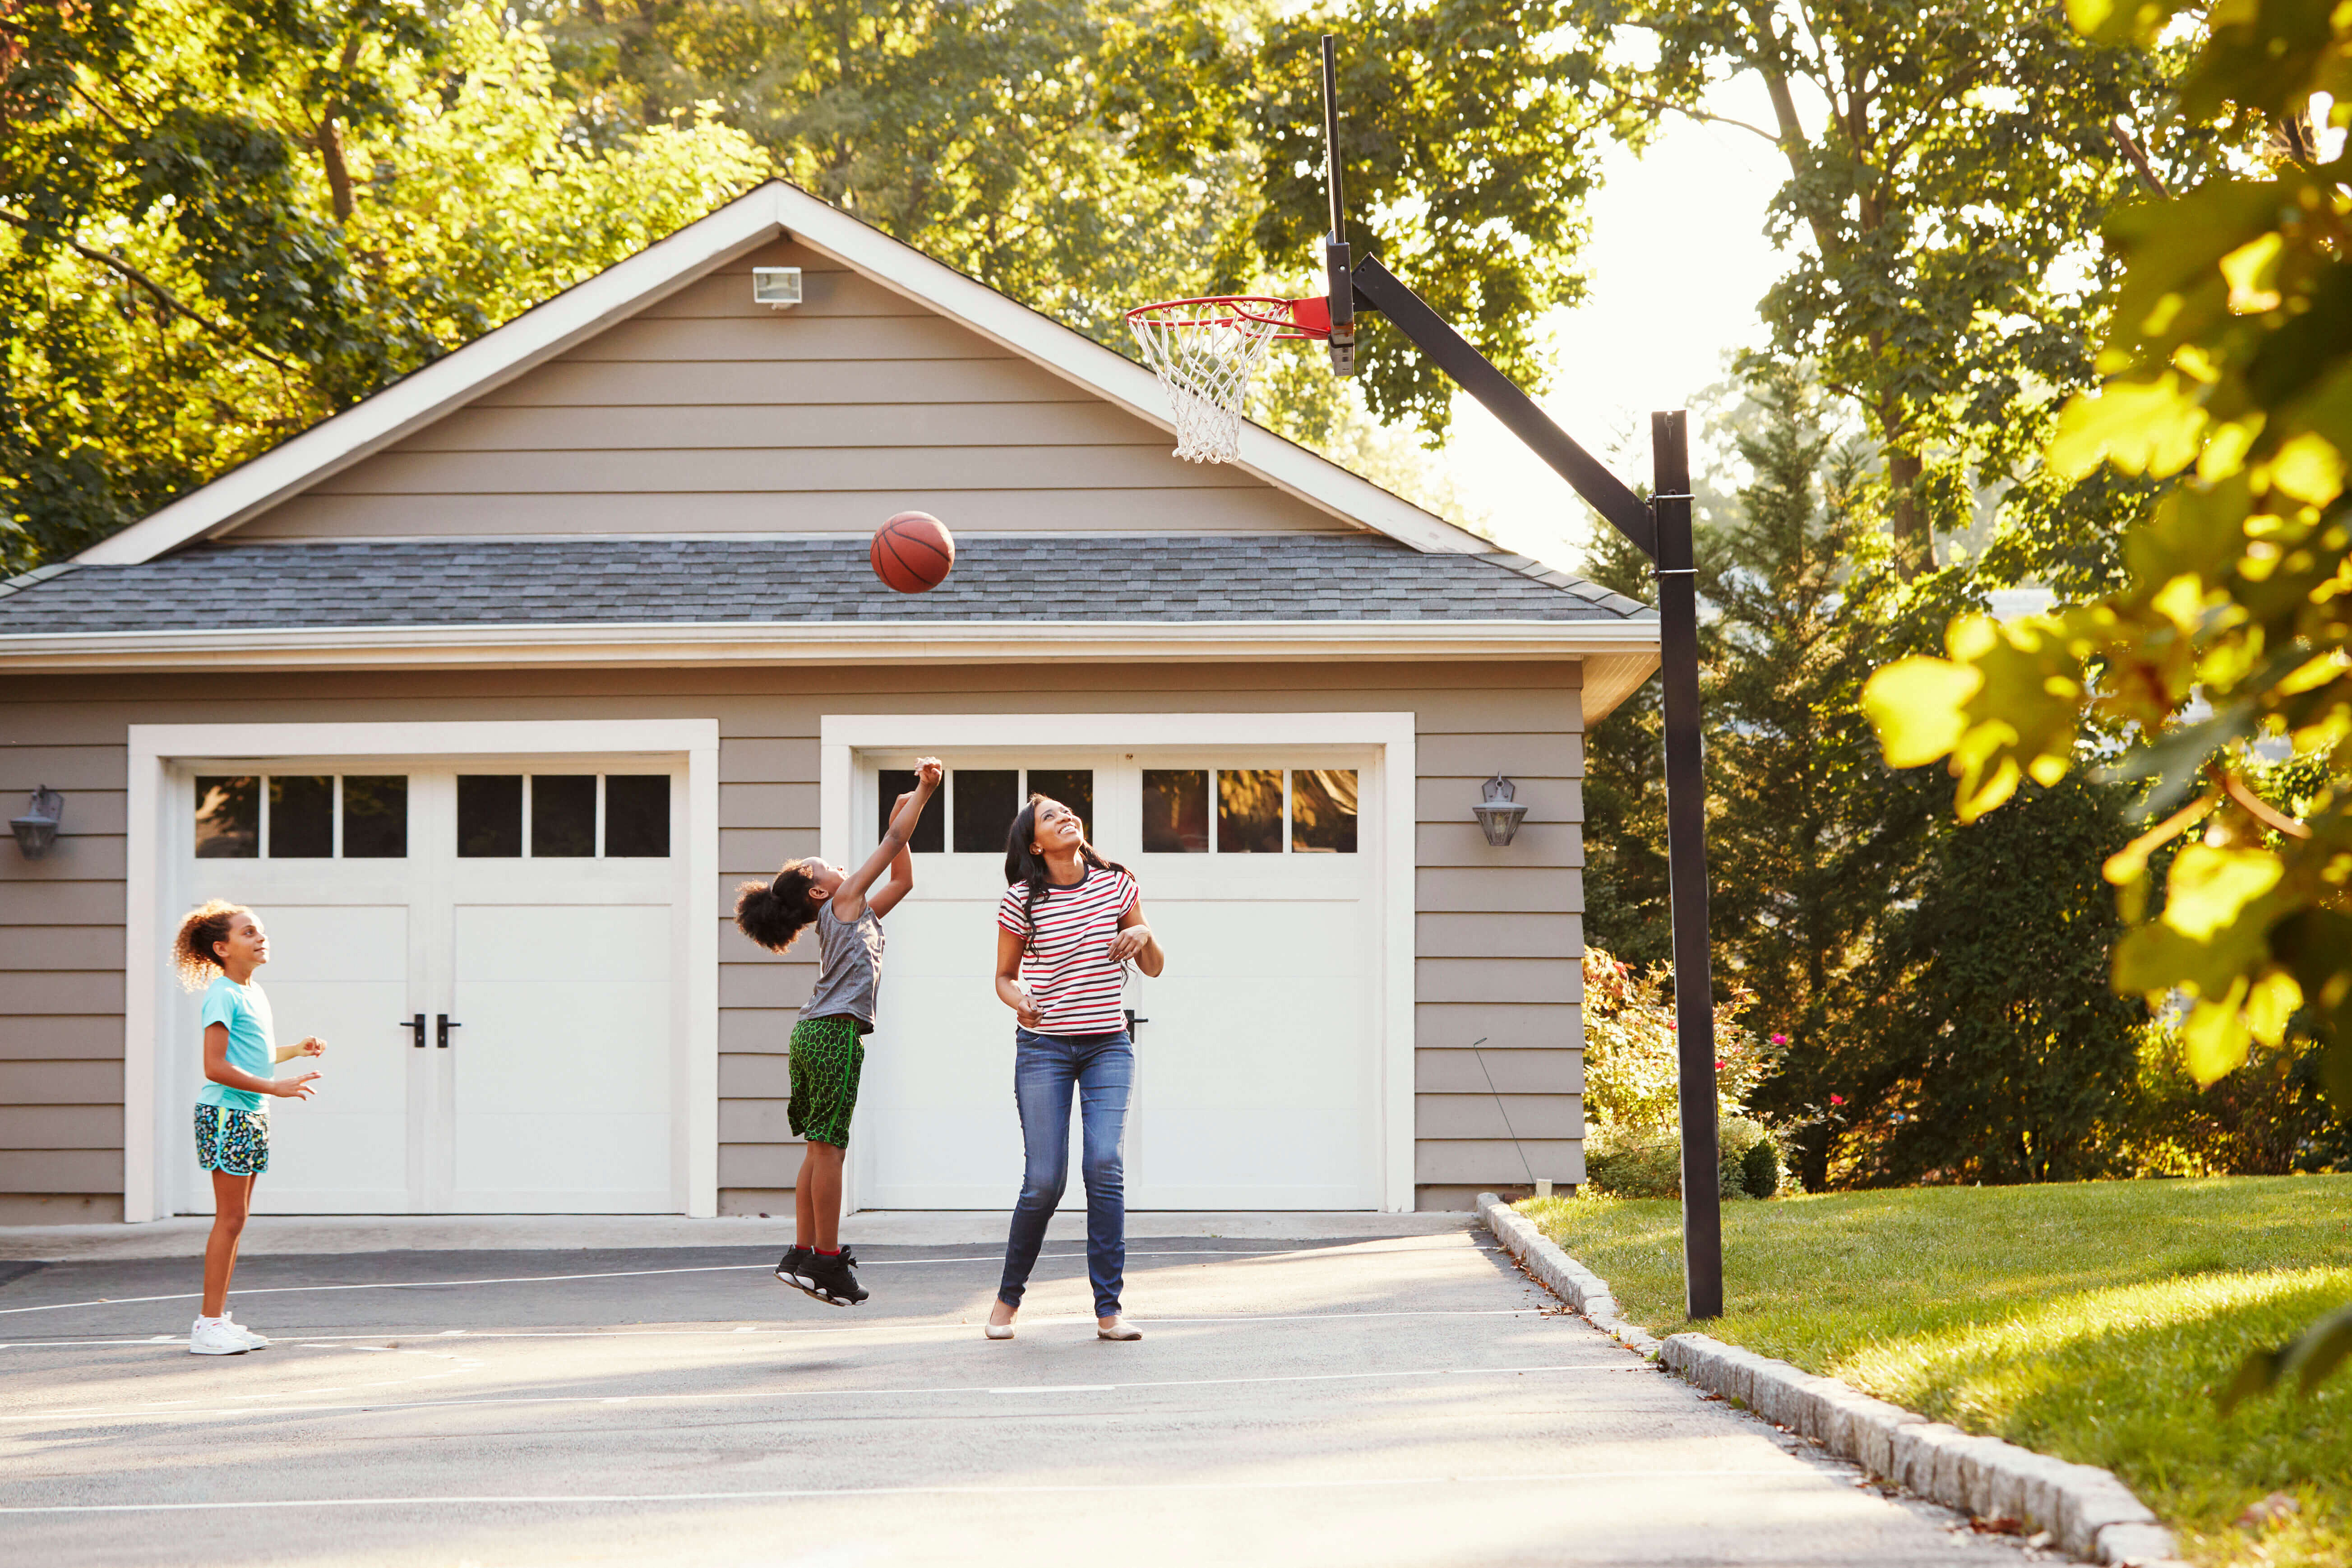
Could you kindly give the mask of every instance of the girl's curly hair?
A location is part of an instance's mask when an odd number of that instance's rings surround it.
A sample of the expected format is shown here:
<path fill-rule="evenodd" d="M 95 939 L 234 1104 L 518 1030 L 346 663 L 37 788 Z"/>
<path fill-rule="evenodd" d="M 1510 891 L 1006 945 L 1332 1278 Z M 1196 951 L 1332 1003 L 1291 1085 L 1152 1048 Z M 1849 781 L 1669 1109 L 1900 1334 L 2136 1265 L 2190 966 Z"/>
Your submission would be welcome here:
<path fill-rule="evenodd" d="M 812 880 L 805 859 L 787 862 L 771 881 L 747 881 L 740 885 L 735 914 L 736 924 L 749 939 L 762 947 L 779 952 L 786 950 L 816 917 L 817 906 L 810 896 Z"/>
<path fill-rule="evenodd" d="M 224 972 L 214 950 L 215 944 L 228 938 L 235 915 L 250 912 L 243 906 L 215 899 L 188 912 L 181 921 L 172 949 L 173 964 L 183 988 L 190 992 L 203 991 L 215 975 Z"/>

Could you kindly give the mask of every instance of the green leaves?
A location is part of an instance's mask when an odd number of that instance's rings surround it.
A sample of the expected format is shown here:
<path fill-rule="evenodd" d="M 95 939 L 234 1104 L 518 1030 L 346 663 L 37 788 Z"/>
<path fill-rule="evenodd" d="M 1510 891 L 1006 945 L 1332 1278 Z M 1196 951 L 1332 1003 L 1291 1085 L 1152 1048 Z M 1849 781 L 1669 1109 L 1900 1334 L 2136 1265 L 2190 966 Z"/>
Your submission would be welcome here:
<path fill-rule="evenodd" d="M 2352 1305 L 2316 1321 L 2284 1344 L 2251 1353 L 2218 1400 L 2224 1415 L 2245 1400 L 2275 1388 L 2290 1375 L 2296 1377 L 2299 1394 L 2307 1394 L 2352 1355 Z"/>

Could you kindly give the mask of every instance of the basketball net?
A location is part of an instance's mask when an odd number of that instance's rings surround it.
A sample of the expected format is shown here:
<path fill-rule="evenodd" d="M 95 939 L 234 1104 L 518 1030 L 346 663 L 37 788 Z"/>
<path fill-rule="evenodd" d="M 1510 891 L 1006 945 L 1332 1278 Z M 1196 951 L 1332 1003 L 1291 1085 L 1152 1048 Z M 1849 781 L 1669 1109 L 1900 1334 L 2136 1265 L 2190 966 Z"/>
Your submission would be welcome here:
<path fill-rule="evenodd" d="M 1292 318 L 1292 301 L 1272 298 L 1224 297 L 1174 300 L 1134 308 L 1125 313 L 1145 359 L 1169 394 L 1177 442 L 1173 455 L 1192 462 L 1226 463 L 1238 459 L 1244 405 L 1252 373 L 1276 341 L 1305 336 Z"/>

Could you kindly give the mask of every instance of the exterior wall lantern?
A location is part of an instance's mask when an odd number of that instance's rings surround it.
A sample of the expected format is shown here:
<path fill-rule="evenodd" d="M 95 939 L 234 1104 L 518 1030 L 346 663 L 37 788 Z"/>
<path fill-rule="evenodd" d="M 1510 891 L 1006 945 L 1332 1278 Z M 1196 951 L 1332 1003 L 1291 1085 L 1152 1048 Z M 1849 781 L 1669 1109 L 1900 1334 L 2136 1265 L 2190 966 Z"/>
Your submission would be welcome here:
<path fill-rule="evenodd" d="M 1515 784 L 1498 773 L 1483 785 L 1483 801 L 1473 808 L 1489 847 L 1507 847 L 1512 841 L 1529 808 L 1527 805 L 1515 803 Z"/>
<path fill-rule="evenodd" d="M 53 846 L 61 818 L 64 797 L 59 793 L 43 784 L 31 795 L 26 815 L 12 819 L 10 826 L 23 855 L 26 859 L 39 859 Z"/>

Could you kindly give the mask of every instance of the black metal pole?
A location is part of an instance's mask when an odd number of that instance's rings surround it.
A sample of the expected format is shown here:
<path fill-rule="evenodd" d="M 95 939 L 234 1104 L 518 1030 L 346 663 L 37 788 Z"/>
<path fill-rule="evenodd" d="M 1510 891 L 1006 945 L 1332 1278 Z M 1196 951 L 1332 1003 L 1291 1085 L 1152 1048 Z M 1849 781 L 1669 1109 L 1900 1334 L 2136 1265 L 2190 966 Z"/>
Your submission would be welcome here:
<path fill-rule="evenodd" d="M 1723 1310 L 1717 1105 L 1705 842 L 1705 812 L 1694 549 L 1685 412 L 1652 415 L 1658 595 L 1659 602 L 1673 952 L 1677 1031 L 1686 1316 L 1694 1321 L 1717 1318 Z"/>

